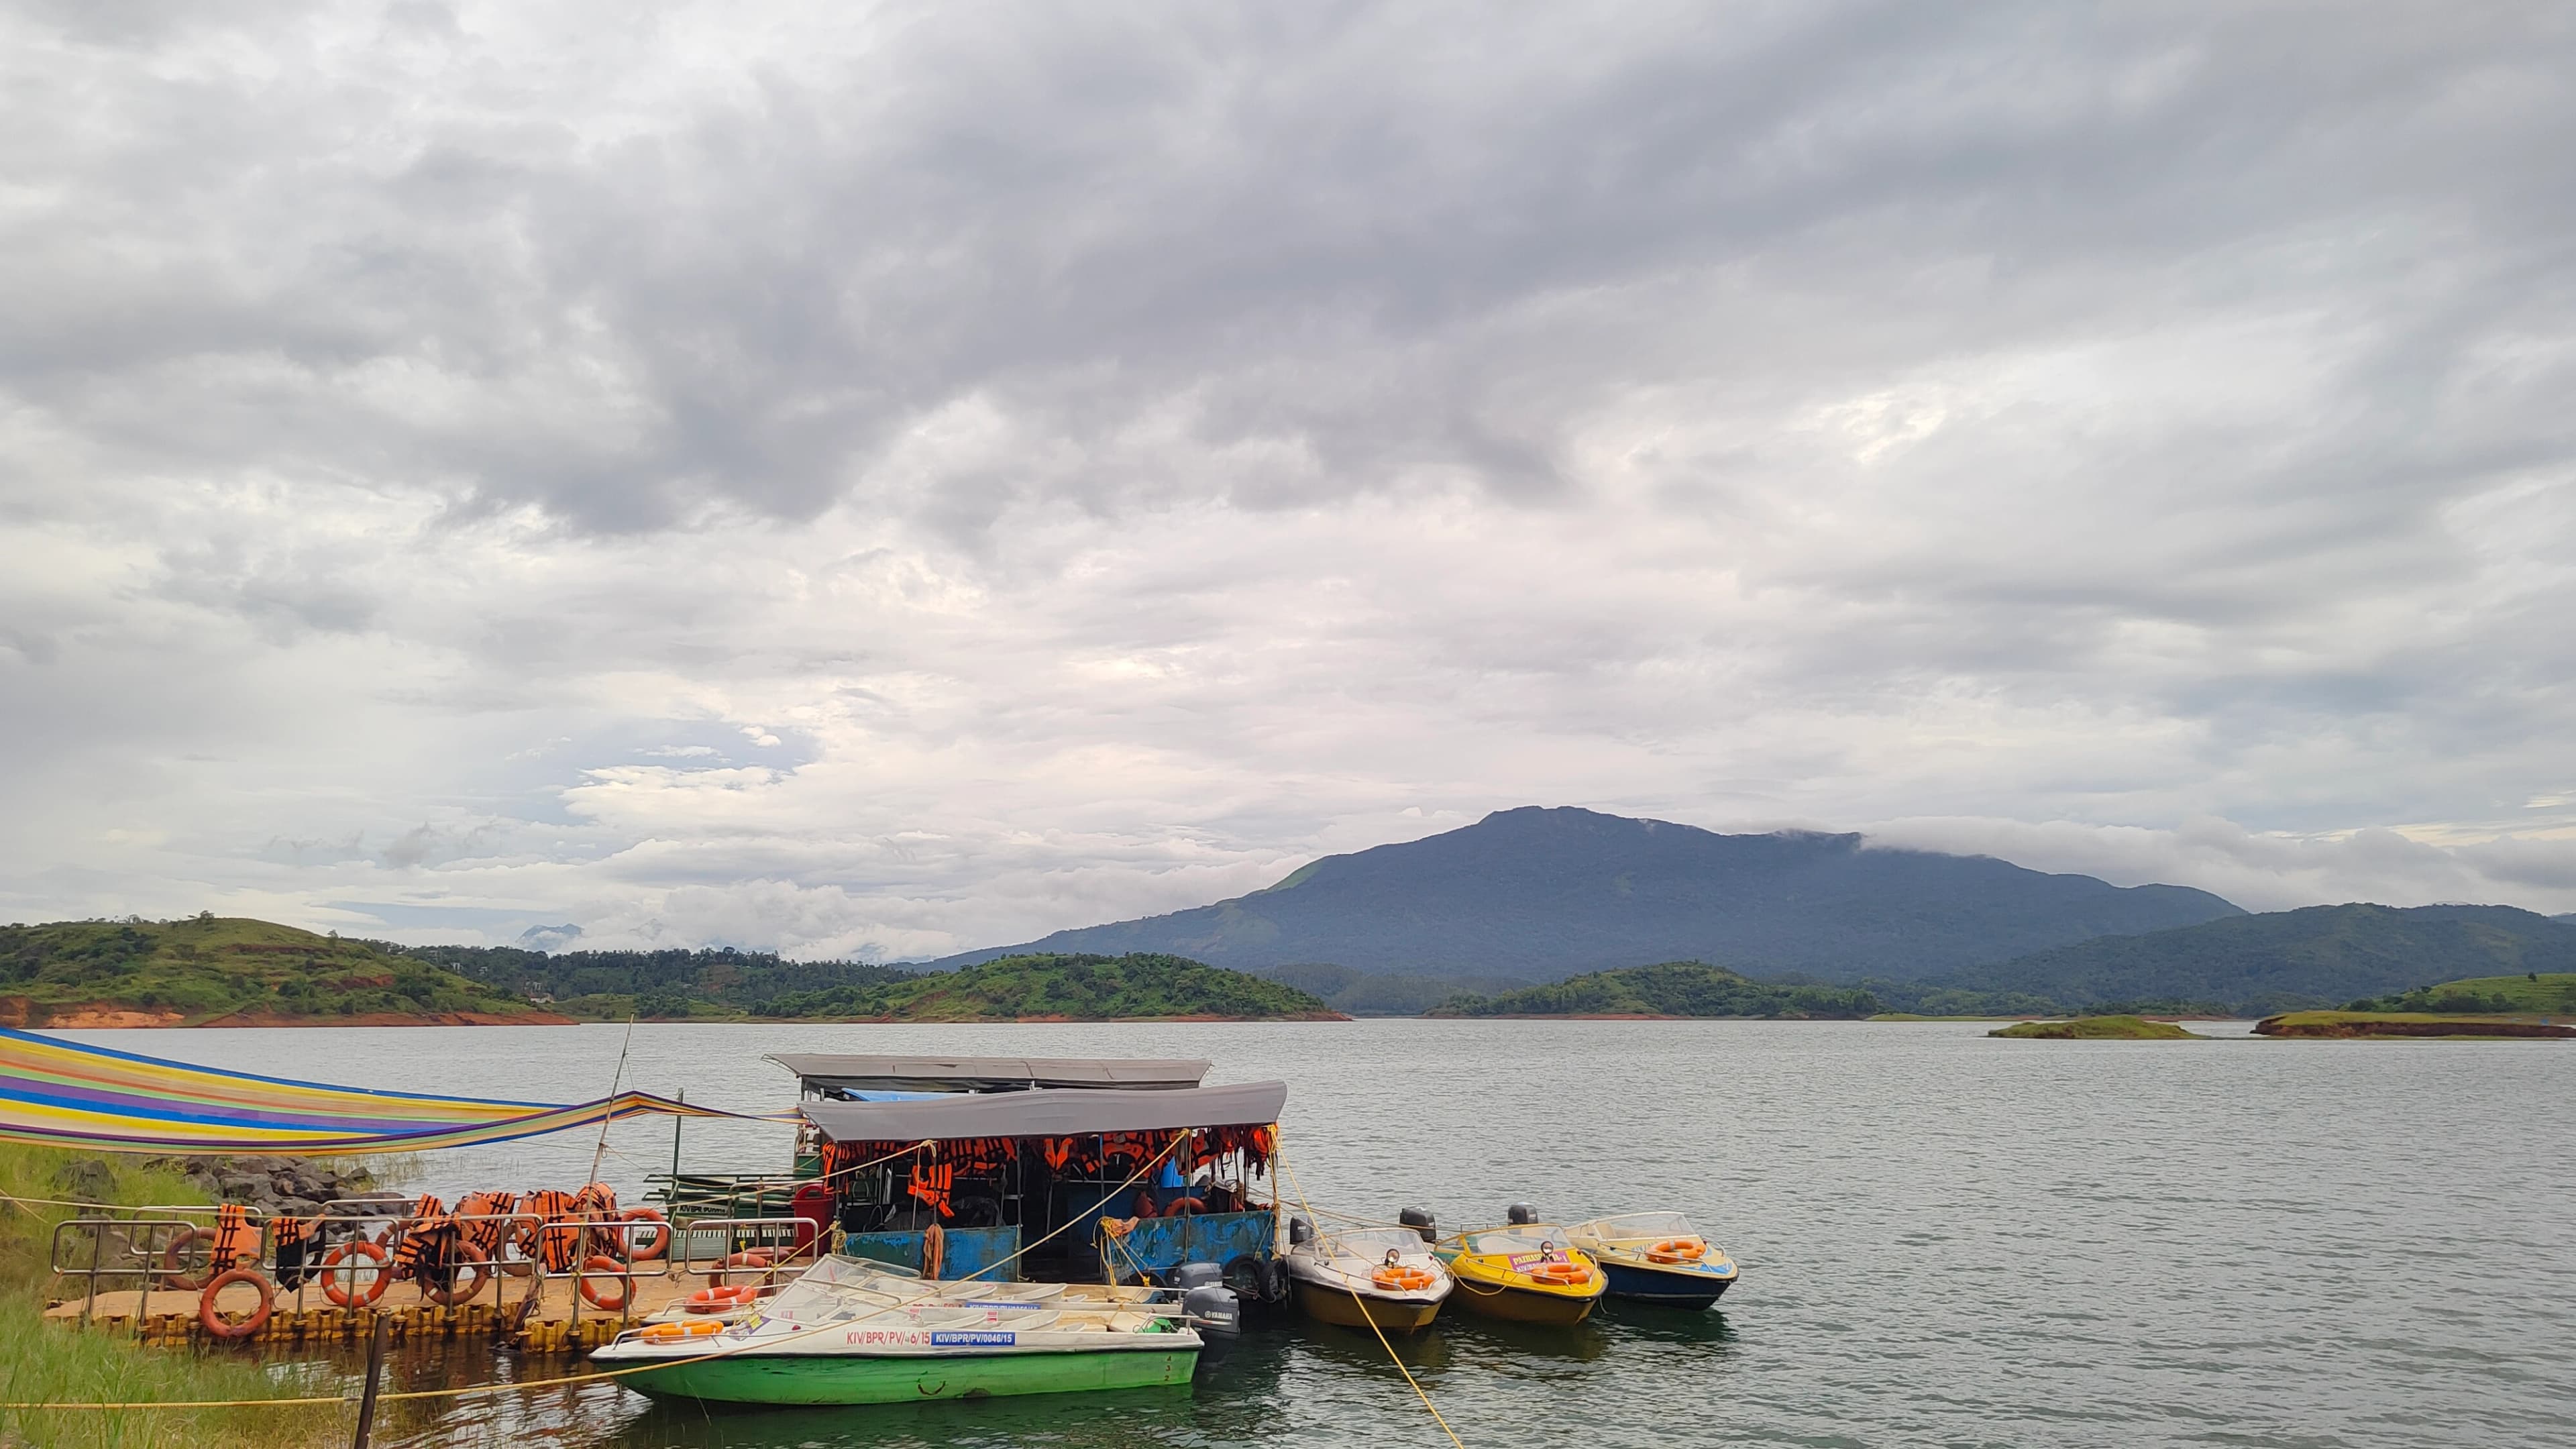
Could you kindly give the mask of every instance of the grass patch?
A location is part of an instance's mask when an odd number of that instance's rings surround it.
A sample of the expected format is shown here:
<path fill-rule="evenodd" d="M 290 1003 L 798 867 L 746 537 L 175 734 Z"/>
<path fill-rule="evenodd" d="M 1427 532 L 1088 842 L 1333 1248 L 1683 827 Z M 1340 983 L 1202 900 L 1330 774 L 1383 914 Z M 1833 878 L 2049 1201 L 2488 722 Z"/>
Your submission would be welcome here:
<path fill-rule="evenodd" d="M 2561 1039 L 2576 1038 L 2576 1027 L 2546 1023 L 2539 1020 L 2391 1011 L 2320 1010 L 2285 1013 L 2264 1019 L 2255 1026 L 2256 1035 L 2290 1038 L 2358 1038 Z"/>
<path fill-rule="evenodd" d="M 2079 1040 L 2208 1040 L 2173 1023 L 2147 1020 L 2136 1016 L 2111 1015 L 2086 1017 L 2057 1021 L 2030 1021 L 1989 1032 L 1987 1036 L 2001 1038 Z"/>
<path fill-rule="evenodd" d="M 69 1295 L 47 1266 L 54 1224 L 79 1214 L 69 1207 L 0 1202 L 0 1402 L 136 1402 L 279 1398 L 305 1392 L 275 1383 L 248 1352 L 147 1347 L 97 1329 L 81 1332 L 41 1320 L 46 1297 Z M 66 1449 L 180 1449 L 184 1445 L 219 1449 L 296 1449 L 346 1443 L 349 1412 L 334 1405 L 213 1410 L 0 1411 L 0 1445 L 62 1446 Z M 174 1172 L 142 1169 L 127 1159 L 0 1143 L 0 1190 L 15 1198 L 76 1198 L 128 1205 L 190 1203 L 203 1198 Z"/>

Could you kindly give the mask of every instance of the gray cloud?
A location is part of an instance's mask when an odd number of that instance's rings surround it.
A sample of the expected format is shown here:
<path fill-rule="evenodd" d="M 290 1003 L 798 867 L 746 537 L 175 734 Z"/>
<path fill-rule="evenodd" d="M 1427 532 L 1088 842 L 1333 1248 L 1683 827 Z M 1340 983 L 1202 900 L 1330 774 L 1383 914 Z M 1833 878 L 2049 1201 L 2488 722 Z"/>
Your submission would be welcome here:
<path fill-rule="evenodd" d="M 732 940 L 809 951 L 931 952 L 1249 889 L 1311 854 L 1441 829 L 1501 804 L 1573 802 L 1723 825 L 1814 824 L 2229 891 L 2250 902 L 2487 897 L 2576 908 L 2576 790 L 2560 745 L 2576 715 L 2576 445 L 2576 176 L 2552 160 L 2576 125 L 2571 27 L 2547 11 L 2053 6 L 1530 9 L 825 7 L 767 12 L 411 5 L 14 6 L 0 12 L 0 410 L 0 726 L 30 785 L 0 834 L 0 896 L 16 914 L 235 907 L 309 918 L 494 939 L 575 919 L 588 942 Z"/>

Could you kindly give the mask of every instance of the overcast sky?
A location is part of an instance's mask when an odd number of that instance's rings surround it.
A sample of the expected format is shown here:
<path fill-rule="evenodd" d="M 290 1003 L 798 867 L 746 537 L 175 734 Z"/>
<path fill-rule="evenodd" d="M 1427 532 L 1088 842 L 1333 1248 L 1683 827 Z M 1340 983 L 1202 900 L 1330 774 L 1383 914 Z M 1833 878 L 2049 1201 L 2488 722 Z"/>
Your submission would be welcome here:
<path fill-rule="evenodd" d="M 215 910 L 418 941 L 500 941 L 565 922 L 595 945 L 736 943 L 804 954 L 927 955 L 1240 894 L 1319 854 L 1430 834 L 1513 804 L 1575 804 L 1726 829 L 1820 826 L 2102 876 L 2204 885 L 2254 908 L 2354 899 L 2576 905 L 2576 12 L 2553 6 L 2029 5 L 608 5 L 5 0 L 0 27 L 0 919 Z"/>

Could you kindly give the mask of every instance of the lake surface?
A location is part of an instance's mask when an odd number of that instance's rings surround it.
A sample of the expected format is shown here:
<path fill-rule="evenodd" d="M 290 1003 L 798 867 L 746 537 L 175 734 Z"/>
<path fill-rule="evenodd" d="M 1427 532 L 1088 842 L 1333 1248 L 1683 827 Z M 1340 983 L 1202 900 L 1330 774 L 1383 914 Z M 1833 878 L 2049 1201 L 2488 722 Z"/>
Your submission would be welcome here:
<path fill-rule="evenodd" d="M 636 1027 L 625 1084 L 748 1112 L 788 1106 L 793 1081 L 759 1054 L 786 1050 L 1210 1057 L 1213 1081 L 1286 1079 L 1285 1156 L 1317 1204 L 1380 1216 L 1419 1203 L 1453 1226 L 1493 1221 L 1516 1198 L 1559 1220 L 1650 1206 L 1686 1209 L 1745 1265 L 1722 1310 L 1694 1315 L 1613 1305 L 1575 1331 L 1515 1330 L 1456 1313 L 1402 1351 L 1471 1449 L 1532 1445 L 2535 1445 L 2576 1441 L 2576 1160 L 2566 1123 L 2576 1052 L 2552 1043 L 2274 1042 L 2234 1037 L 2203 1043 L 1988 1041 L 1977 1024 L 1373 1021 L 1350 1024 Z M 394 1444 L 826 1449 L 830 1446 L 1297 1446 L 1447 1443 L 1370 1337 L 1296 1324 L 1250 1336 L 1232 1360 L 1188 1390 L 821 1412 L 676 1410 L 612 1386 L 552 1390 L 394 1416 Z M 627 1031 L 598 1027 L 66 1032 L 130 1051 L 325 1081 L 566 1102 L 606 1092 Z M 577 1186 L 599 1145 L 593 1133 L 427 1157 L 406 1188 Z M 693 1169 L 775 1170 L 785 1159 L 783 1127 L 690 1122 L 682 1140 Z M 403 1362 L 417 1384 L 564 1373 L 573 1362 L 423 1346 Z M 600 1174 L 631 1200 L 671 1159 L 669 1122 L 612 1129 Z"/>

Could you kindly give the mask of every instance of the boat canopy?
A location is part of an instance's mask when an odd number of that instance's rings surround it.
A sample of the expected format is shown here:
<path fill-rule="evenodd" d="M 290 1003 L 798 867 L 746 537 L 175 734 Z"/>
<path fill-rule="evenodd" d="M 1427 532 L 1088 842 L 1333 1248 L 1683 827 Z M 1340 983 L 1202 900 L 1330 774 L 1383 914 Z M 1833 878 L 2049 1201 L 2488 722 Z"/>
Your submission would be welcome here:
<path fill-rule="evenodd" d="M 799 1109 L 827 1138 L 837 1142 L 890 1142 L 984 1138 L 1069 1137 L 1207 1127 L 1263 1125 L 1278 1121 L 1288 1091 L 1283 1081 L 1149 1091 L 1071 1089 L 952 1095 L 938 1098 L 887 1102 L 806 1101 Z"/>
<path fill-rule="evenodd" d="M 969 1092 L 1013 1092 L 1039 1088 L 1122 1090 L 1180 1090 L 1197 1088 L 1212 1064 L 1205 1059 L 1116 1059 L 964 1057 L 776 1053 L 767 1056 L 797 1076 L 806 1094 L 829 1096 L 862 1091 Z"/>

